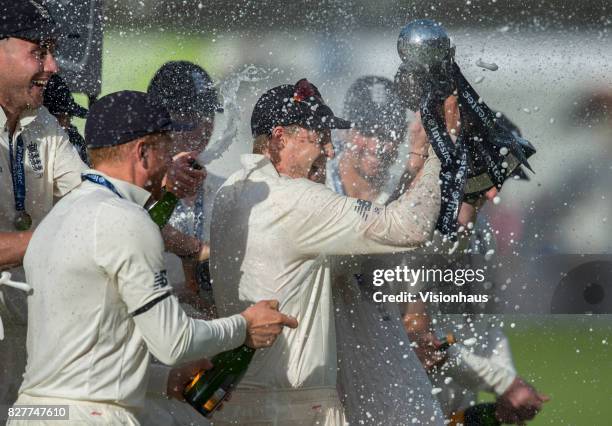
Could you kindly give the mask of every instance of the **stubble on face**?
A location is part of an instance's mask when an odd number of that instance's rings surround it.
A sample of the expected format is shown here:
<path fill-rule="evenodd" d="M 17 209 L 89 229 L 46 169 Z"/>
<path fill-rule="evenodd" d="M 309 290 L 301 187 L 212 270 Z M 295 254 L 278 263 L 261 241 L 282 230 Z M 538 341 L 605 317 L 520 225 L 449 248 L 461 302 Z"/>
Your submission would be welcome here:
<path fill-rule="evenodd" d="M 43 102 L 44 90 L 50 78 L 57 70 L 57 65 L 53 57 L 53 43 L 38 43 L 16 38 L 8 38 L 0 41 L 0 105 L 10 113 L 18 114 L 25 109 L 39 108 Z"/>
<path fill-rule="evenodd" d="M 148 160 L 147 169 L 148 179 L 144 188 L 150 192 L 156 200 L 161 196 L 161 191 L 164 178 L 172 161 L 171 148 L 171 138 L 169 132 L 164 132 L 147 136 L 146 139 L 148 152 L 147 159 Z"/>

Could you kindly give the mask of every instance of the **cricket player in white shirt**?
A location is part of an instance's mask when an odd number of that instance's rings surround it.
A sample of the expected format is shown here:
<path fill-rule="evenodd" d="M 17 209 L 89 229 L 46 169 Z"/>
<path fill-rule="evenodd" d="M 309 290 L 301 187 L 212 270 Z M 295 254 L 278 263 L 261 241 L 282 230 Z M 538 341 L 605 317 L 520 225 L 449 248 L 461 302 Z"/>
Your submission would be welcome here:
<path fill-rule="evenodd" d="M 27 249 L 24 261 L 27 281 L 34 290 L 28 301 L 28 362 L 16 406 L 26 404 L 64 404 L 70 406 L 70 421 L 79 424 L 138 424 L 136 413 L 142 407 L 149 376 L 149 361 L 152 354 L 164 363 L 172 365 L 205 357 L 246 344 L 255 348 L 270 346 L 285 325 L 297 327 L 296 320 L 279 313 L 275 300 L 262 301 L 236 315 L 211 321 L 194 320 L 186 316 L 168 284 L 162 256 L 164 247 L 159 229 L 143 207 L 151 196 L 159 199 L 163 177 L 171 160 L 169 131 L 178 130 L 165 108 L 152 102 L 144 92 L 123 91 L 106 96 L 92 106 L 86 126 L 85 135 L 90 159 L 95 169 L 82 172 L 83 182 L 60 201 L 38 226 Z M 10 425 L 37 424 L 36 420 L 9 420 Z"/>
<path fill-rule="evenodd" d="M 332 270 L 327 255 L 344 254 L 387 253 L 422 246 L 431 236 L 439 213 L 440 199 L 438 180 L 440 164 L 435 155 L 430 156 L 410 189 L 396 201 L 386 206 L 336 194 L 325 186 L 306 179 L 314 163 L 320 161 L 322 156 L 333 156 L 333 149 L 323 144 L 322 134 L 332 128 L 349 128 L 349 123 L 336 117 L 322 101 L 308 81 L 302 80 L 296 84 L 276 87 L 263 94 L 255 106 L 251 119 L 252 134 L 255 138 L 253 154 L 243 156 L 241 170 L 232 175 L 220 189 L 214 203 L 211 236 L 211 268 L 215 301 L 221 316 L 236 313 L 255 300 L 271 297 L 279 299 L 281 309 L 301 321 L 299 329 L 282 333 L 274 347 L 256 353 L 245 377 L 234 394 L 233 399 L 215 419 L 215 424 L 302 425 L 340 425 L 346 422 L 336 388 L 336 342 L 332 296 Z"/>
<path fill-rule="evenodd" d="M 80 183 L 80 174 L 86 167 L 78 156 L 68 138 L 55 119 L 42 105 L 44 88 L 49 79 L 58 69 L 53 53 L 57 31 L 54 21 L 43 6 L 33 1 L 17 0 L 0 0 L 0 119 L 0 270 L 9 270 L 14 280 L 23 281 L 25 277 L 20 266 L 33 230 L 52 207 L 54 197 L 60 197 Z M 26 360 L 25 345 L 27 312 L 25 293 L 6 286 L 0 286 L 0 316 L 4 324 L 5 334 L 4 340 L 0 341 L 0 407 L 14 403 L 21 382 Z M 0 418 L 1 425 L 6 413 L 2 412 Z"/>

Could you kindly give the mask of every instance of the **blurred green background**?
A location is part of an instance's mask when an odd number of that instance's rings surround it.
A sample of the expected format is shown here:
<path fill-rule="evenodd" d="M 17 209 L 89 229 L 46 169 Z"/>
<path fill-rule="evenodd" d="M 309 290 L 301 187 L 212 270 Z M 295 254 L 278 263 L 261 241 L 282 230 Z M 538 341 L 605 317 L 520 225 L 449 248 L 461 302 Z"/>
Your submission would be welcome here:
<path fill-rule="evenodd" d="M 517 371 L 541 392 L 547 394 L 551 399 L 534 421 L 529 423 L 533 425 L 612 425 L 612 316 L 559 315 L 555 316 L 522 316 L 505 316 L 505 330 L 510 339 Z M 481 395 L 482 400 L 490 400 L 489 396 Z"/>
<path fill-rule="evenodd" d="M 103 46 L 102 75 L 102 92 L 100 96 L 120 90 L 135 90 L 146 91 L 148 85 L 156 70 L 167 61 L 176 60 L 187 60 L 200 64 L 214 77 L 218 73 L 218 68 L 210 58 L 209 52 L 210 38 L 182 35 L 160 31 L 155 33 L 141 33 L 118 31 L 105 31 Z M 75 94 L 75 98 L 82 106 L 87 106 L 87 96 L 80 94 Z M 74 122 L 82 132 L 84 120 L 75 118 Z"/>

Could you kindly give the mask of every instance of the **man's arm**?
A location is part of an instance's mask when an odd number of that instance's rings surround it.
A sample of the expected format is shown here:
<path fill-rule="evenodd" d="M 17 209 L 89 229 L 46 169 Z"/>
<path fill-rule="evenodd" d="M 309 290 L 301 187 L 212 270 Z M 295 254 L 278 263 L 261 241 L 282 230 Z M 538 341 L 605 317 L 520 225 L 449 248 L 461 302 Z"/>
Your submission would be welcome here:
<path fill-rule="evenodd" d="M 34 231 L 24 231 L 22 232 L 0 232 L 0 270 L 8 269 L 12 267 L 21 265 L 28 245 Z"/>
<path fill-rule="evenodd" d="M 400 251 L 420 246 L 430 239 L 438 217 L 440 208 L 440 199 L 439 176 L 440 164 L 435 154 L 430 156 L 409 189 L 397 200 L 386 206 L 339 195 L 322 185 L 302 182 L 304 190 L 290 195 L 295 205 L 283 222 L 287 231 L 302 252 L 313 255 L 324 254 L 361 254 Z"/>
<path fill-rule="evenodd" d="M 220 352 L 232 349 L 244 343 L 255 348 L 270 346 L 284 326 L 297 327 L 297 321 L 278 312 L 278 302 L 261 301 L 240 314 L 210 321 L 196 320 L 187 316 L 179 304 L 169 285 L 163 263 L 163 243 L 159 230 L 144 210 L 129 209 L 114 202 L 103 205 L 96 219 L 95 257 L 98 263 L 110 276 L 115 278 L 120 296 L 152 354 L 162 362 L 169 365 L 212 356 Z M 117 222 L 119 216 L 122 220 Z"/>

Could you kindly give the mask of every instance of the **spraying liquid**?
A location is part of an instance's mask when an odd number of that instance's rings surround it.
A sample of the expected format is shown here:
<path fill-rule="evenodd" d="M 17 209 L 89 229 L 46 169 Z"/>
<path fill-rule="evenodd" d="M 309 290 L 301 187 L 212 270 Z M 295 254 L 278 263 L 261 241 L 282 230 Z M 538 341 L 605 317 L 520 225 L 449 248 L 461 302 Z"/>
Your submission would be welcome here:
<path fill-rule="evenodd" d="M 220 83 L 218 89 L 223 100 L 224 114 L 226 118 L 226 123 L 225 128 L 221 134 L 198 158 L 198 163 L 204 166 L 219 158 L 228 150 L 238 133 L 240 118 L 240 108 L 238 105 L 238 92 L 242 82 L 257 82 L 269 79 L 271 75 L 278 71 L 275 69 L 268 71 L 253 65 L 249 65 L 244 67 L 241 71 L 231 74 Z"/>

